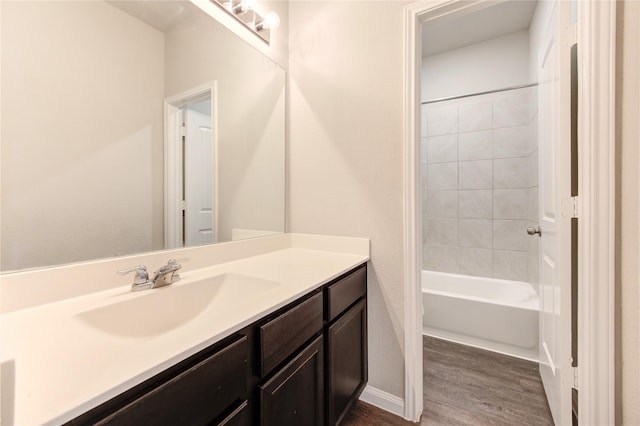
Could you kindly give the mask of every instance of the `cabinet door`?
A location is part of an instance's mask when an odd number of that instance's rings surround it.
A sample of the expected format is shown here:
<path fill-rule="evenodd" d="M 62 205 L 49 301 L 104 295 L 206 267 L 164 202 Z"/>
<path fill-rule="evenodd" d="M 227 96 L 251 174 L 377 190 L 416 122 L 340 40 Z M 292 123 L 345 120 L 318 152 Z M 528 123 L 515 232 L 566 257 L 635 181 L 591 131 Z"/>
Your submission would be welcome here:
<path fill-rule="evenodd" d="M 296 357 L 260 388 L 262 426 L 310 426 L 314 425 L 319 426 L 323 425 L 324 411 L 324 379 L 323 356 L 323 344 L 322 337 L 318 337 L 311 343 Z"/>
<path fill-rule="evenodd" d="M 359 396 L 367 382 L 367 340 L 366 317 L 366 298 L 362 300 L 352 308 L 328 328 L 327 341 L 328 365 L 328 416 L 329 424 L 333 425 L 341 421 L 343 416 L 351 405 Z"/>

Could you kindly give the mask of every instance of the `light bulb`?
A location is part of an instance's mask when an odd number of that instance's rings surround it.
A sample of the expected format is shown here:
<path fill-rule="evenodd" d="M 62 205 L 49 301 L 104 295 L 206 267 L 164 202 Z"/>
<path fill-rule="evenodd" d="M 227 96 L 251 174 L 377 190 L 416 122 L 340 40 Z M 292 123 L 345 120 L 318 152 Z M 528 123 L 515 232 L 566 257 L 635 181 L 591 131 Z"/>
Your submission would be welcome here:
<path fill-rule="evenodd" d="M 280 24 L 280 19 L 277 13 L 273 11 L 268 11 L 265 15 L 261 21 L 256 23 L 255 28 L 258 31 L 265 29 L 269 30 L 278 28 Z"/>
<path fill-rule="evenodd" d="M 239 14 L 244 13 L 254 8 L 256 3 L 256 0 L 243 0 L 232 9 L 235 14 Z"/>
<path fill-rule="evenodd" d="M 263 22 L 263 26 L 268 29 L 276 29 L 278 28 L 280 24 L 280 20 L 279 16 L 276 12 L 272 11 L 268 11 L 265 15 Z"/>

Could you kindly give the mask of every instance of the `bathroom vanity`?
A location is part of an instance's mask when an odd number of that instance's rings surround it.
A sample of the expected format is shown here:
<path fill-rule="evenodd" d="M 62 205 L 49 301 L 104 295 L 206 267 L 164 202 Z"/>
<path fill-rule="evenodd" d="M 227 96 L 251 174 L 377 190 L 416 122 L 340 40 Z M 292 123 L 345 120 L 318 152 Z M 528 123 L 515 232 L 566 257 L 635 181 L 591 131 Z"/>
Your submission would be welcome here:
<path fill-rule="evenodd" d="M 286 234 L 266 238 L 228 243 L 214 246 L 187 249 L 193 252 L 213 250 L 219 253 L 237 251 L 234 259 L 191 271 L 185 264 L 182 281 L 165 287 L 132 293 L 122 286 L 2 314 L 2 338 L 7 347 L 3 354 L 3 377 L 7 366 L 13 366 L 11 394 L 2 393 L 2 410 L 11 409 L 10 425 L 28 423 L 81 425 L 88 424 L 121 425 L 128 424 L 313 425 L 338 424 L 367 382 L 367 278 L 368 240 Z M 180 324 L 162 321 L 175 315 Z M 181 304 L 190 306 L 181 314 Z M 244 258 L 242 251 L 254 254 Z M 13 286 L 2 283 L 11 292 Z"/>
<path fill-rule="evenodd" d="M 68 425 L 120 425 L 143 424 L 147 425 L 206 424 L 235 425 L 313 425 L 336 424 L 363 389 L 367 379 L 366 322 L 366 265 L 362 265 L 234 334 L 71 421 Z"/>

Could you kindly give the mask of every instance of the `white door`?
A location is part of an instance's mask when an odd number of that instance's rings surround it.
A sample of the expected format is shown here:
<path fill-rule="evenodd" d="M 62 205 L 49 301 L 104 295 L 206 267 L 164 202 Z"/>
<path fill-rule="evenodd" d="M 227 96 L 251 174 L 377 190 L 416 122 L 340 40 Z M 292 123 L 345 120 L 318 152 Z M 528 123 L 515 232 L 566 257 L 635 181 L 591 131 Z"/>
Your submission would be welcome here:
<path fill-rule="evenodd" d="M 211 117 L 191 109 L 184 109 L 185 126 L 184 149 L 184 190 L 185 208 L 184 237 L 186 246 L 207 244 L 216 242 L 214 224 L 214 157 L 212 123 Z"/>
<path fill-rule="evenodd" d="M 569 2 L 556 1 L 545 38 L 539 56 L 539 84 L 538 88 L 539 116 L 539 205 L 541 235 L 540 240 L 540 374 L 556 426 L 571 424 L 571 389 L 573 382 L 571 363 L 571 219 L 562 214 L 563 200 L 570 198 L 571 191 L 570 98 L 570 46 L 565 37 L 569 32 Z"/>

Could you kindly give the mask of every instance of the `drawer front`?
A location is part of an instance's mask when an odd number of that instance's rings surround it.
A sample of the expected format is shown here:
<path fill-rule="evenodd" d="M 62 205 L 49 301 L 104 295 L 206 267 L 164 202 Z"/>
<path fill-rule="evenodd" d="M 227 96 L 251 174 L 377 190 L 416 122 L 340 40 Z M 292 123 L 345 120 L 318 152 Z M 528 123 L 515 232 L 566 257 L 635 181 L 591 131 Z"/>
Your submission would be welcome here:
<path fill-rule="evenodd" d="M 240 339 L 177 376 L 130 403 L 101 421 L 99 425 L 123 425 L 142 424 L 146 425 L 209 424 L 233 403 L 243 397 L 247 390 L 247 370 L 248 343 L 247 336 Z"/>
<path fill-rule="evenodd" d="M 321 335 L 302 350 L 298 355 L 279 371 L 266 383 L 260 387 L 260 413 L 262 426 L 322 426 L 324 422 L 324 381 L 323 340 Z"/>
<path fill-rule="evenodd" d="M 344 310 L 350 306 L 360 298 L 366 294 L 366 289 L 367 271 L 366 266 L 360 268 L 337 282 L 329 286 L 327 290 L 328 304 L 328 321 L 332 321 L 341 314 Z"/>
<path fill-rule="evenodd" d="M 219 421 L 218 426 L 250 426 L 251 422 L 249 406 L 247 401 L 244 401 L 242 404 L 220 422 Z"/>
<path fill-rule="evenodd" d="M 261 354 L 260 373 L 263 377 L 292 354 L 299 347 L 322 329 L 323 323 L 323 306 L 322 293 L 320 292 L 260 327 L 260 338 Z"/>

